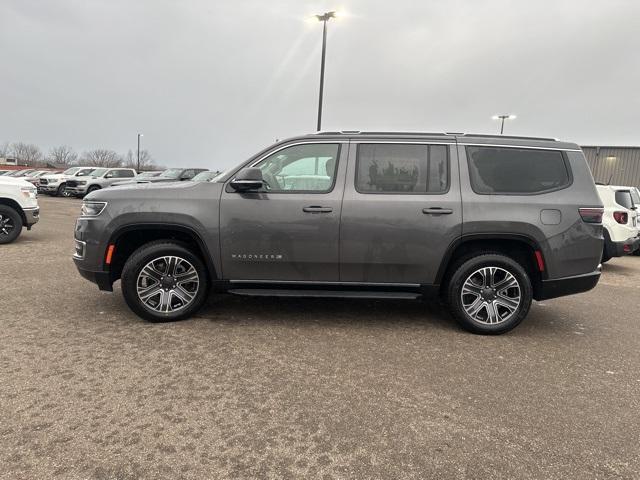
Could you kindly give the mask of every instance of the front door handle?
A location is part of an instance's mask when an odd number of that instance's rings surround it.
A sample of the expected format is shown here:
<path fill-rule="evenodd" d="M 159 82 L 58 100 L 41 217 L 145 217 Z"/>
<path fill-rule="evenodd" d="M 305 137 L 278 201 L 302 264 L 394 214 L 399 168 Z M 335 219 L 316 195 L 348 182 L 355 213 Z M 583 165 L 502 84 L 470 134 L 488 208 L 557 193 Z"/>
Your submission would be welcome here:
<path fill-rule="evenodd" d="M 422 213 L 424 214 L 433 215 L 439 215 L 452 214 L 454 210 L 447 208 L 436 207 L 432 207 L 430 208 L 426 208 L 422 209 Z"/>
<path fill-rule="evenodd" d="M 309 213 L 328 213 L 332 212 L 332 207 L 313 206 L 309 206 L 307 207 L 303 207 L 303 211 Z"/>

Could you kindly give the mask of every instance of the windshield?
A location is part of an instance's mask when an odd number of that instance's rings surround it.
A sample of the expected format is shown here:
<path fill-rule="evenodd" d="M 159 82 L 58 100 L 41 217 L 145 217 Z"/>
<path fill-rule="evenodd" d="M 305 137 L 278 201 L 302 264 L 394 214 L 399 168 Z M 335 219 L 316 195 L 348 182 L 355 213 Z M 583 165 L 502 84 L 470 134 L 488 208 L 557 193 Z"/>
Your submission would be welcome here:
<path fill-rule="evenodd" d="M 91 174 L 95 169 L 91 168 L 87 168 L 79 171 L 79 172 L 75 175 L 79 177 L 83 176 L 87 176 Z"/>
<path fill-rule="evenodd" d="M 164 171 L 157 177 L 160 178 L 168 178 L 175 179 L 179 178 L 179 177 L 183 170 L 181 169 L 168 169 Z"/>
<path fill-rule="evenodd" d="M 160 173 L 161 172 L 150 171 L 148 172 L 143 172 L 138 175 L 138 178 L 149 178 L 158 176 Z"/>
<path fill-rule="evenodd" d="M 217 175 L 217 173 L 215 172 L 206 171 L 198 174 L 191 179 L 191 181 L 198 182 L 202 182 L 209 181 Z"/>
<path fill-rule="evenodd" d="M 73 167 L 68 169 L 63 172 L 64 175 L 72 175 L 76 173 L 80 168 L 78 167 Z"/>

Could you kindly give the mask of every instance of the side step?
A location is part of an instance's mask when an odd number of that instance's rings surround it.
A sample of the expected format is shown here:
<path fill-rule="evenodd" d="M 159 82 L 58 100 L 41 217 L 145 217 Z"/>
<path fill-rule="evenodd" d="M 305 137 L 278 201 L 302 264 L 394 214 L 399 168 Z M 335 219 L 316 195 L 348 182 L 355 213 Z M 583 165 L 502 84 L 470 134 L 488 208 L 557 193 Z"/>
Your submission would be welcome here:
<path fill-rule="evenodd" d="M 376 299 L 394 299 L 413 300 L 421 297 L 421 293 L 403 292 L 381 291 L 326 290 L 282 289 L 265 289 L 248 288 L 244 289 L 231 289 L 227 292 L 235 295 L 256 296 L 270 296 L 293 297 L 337 298 Z"/>

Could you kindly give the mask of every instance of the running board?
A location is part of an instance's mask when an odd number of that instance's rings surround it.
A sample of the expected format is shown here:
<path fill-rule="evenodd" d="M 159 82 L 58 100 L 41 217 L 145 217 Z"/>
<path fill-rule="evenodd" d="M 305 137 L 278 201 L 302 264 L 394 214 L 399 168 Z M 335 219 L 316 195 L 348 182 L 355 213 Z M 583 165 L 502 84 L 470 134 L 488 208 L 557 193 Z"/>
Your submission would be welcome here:
<path fill-rule="evenodd" d="M 421 297 L 421 293 L 403 292 L 377 291 L 349 291 L 331 290 L 277 289 L 254 289 L 231 289 L 227 292 L 235 295 L 256 296 L 269 296 L 292 297 L 340 298 L 373 299 L 394 299 L 413 300 Z"/>

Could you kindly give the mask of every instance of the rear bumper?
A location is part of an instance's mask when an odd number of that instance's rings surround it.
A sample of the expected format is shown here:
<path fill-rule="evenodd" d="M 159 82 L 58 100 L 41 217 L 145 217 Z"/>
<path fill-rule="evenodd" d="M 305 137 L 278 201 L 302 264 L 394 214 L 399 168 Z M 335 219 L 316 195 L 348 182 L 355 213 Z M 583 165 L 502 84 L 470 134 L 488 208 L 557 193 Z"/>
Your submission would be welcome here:
<path fill-rule="evenodd" d="M 597 284 L 600 278 L 602 268 L 598 267 L 596 271 L 586 274 L 556 279 L 543 280 L 535 296 L 535 300 L 543 300 L 580 293 L 588 291 L 594 288 Z"/>
<path fill-rule="evenodd" d="M 609 257 L 619 257 L 631 254 L 637 250 L 640 246 L 640 237 L 636 237 L 634 238 L 630 238 L 624 241 L 612 241 L 605 238 L 605 246 L 607 253 Z"/>

